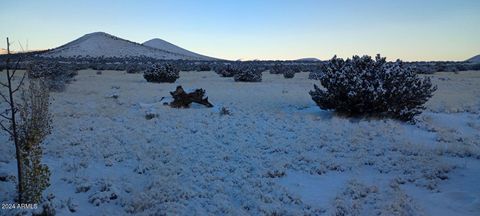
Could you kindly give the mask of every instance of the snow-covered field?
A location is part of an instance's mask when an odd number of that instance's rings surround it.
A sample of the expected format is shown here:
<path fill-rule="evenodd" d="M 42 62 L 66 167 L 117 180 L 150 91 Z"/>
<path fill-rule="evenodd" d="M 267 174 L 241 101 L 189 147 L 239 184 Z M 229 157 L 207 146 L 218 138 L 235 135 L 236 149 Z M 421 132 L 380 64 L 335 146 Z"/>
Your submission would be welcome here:
<path fill-rule="evenodd" d="M 52 94 L 53 131 L 45 142 L 44 161 L 52 170 L 51 185 L 46 192 L 59 215 L 323 215 L 480 215 L 480 95 L 480 72 L 438 73 L 432 76 L 439 89 L 428 104 L 428 109 L 417 118 L 418 122 L 414 125 L 387 119 L 356 119 L 340 117 L 329 111 L 320 110 L 311 99 L 308 92 L 316 81 L 307 79 L 308 73 L 297 74 L 293 80 L 265 73 L 261 83 L 236 83 L 230 78 L 222 78 L 212 72 L 183 72 L 175 84 L 159 84 L 147 83 L 140 74 L 128 74 L 116 71 L 104 71 L 101 75 L 92 70 L 79 71 L 75 82 L 69 84 L 65 92 Z M 0 181 L 0 203 L 11 203 L 14 196 L 15 165 L 13 145 L 4 133 L 0 137 L 0 175 L 13 175 L 5 181 Z M 168 97 L 178 84 L 186 89 L 204 88 L 215 108 L 195 106 L 190 109 L 174 109 L 163 105 L 162 97 Z M 231 111 L 231 115 L 220 115 L 222 106 Z M 148 121 L 145 114 L 158 114 Z M 3 215 L 12 214 L 10 210 L 0 210 Z"/>

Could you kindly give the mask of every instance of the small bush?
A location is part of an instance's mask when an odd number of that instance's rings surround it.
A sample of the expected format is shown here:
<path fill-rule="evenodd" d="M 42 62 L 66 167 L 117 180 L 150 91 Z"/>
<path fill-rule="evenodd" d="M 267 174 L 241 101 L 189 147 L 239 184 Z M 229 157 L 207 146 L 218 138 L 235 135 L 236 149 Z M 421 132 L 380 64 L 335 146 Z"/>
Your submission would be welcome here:
<path fill-rule="evenodd" d="M 356 116 L 361 115 L 371 116 L 390 117 L 406 121 L 411 120 L 425 108 L 423 105 L 433 94 L 436 89 L 432 84 L 429 78 L 421 79 L 411 70 L 403 65 L 400 60 L 387 64 L 386 59 L 377 55 L 375 60 L 368 56 L 359 57 L 354 55 L 352 59 L 344 60 L 335 56 L 325 67 L 325 71 L 321 75 L 319 79 L 324 89 L 319 88 L 315 84 L 315 89 L 309 92 L 312 98 L 321 109 L 332 109 L 343 114 Z"/>
<path fill-rule="evenodd" d="M 78 72 L 71 67 L 64 65 L 57 63 L 59 62 L 42 61 L 34 62 L 29 65 L 27 71 L 29 77 L 34 79 L 39 78 L 44 78 L 47 85 L 50 91 L 55 91 L 59 92 L 65 90 L 66 84 L 71 82 Z"/>
<path fill-rule="evenodd" d="M 321 76 L 322 76 L 322 72 L 318 70 L 314 70 L 316 71 L 311 71 L 309 74 L 308 79 L 316 80 L 320 80 Z"/>
<path fill-rule="evenodd" d="M 217 74 L 218 74 L 223 77 L 233 77 L 237 72 L 238 74 L 239 68 L 238 70 L 235 66 L 229 65 L 221 67 L 220 67 L 216 70 Z"/>
<path fill-rule="evenodd" d="M 201 64 L 200 66 L 199 64 L 198 71 L 211 71 L 211 68 L 209 64 Z"/>
<path fill-rule="evenodd" d="M 43 153 L 41 145 L 46 137 L 51 132 L 51 116 L 49 112 L 49 95 L 47 83 L 42 79 L 30 79 L 28 89 L 23 91 L 21 97 L 23 103 L 19 107 L 18 140 L 21 150 L 22 182 L 20 182 L 23 188 L 22 201 L 25 203 L 37 203 L 41 202 L 42 192 L 50 185 L 49 181 L 50 173 L 48 166 L 41 163 Z"/>
<path fill-rule="evenodd" d="M 295 75 L 295 71 L 291 69 L 289 69 L 283 72 L 283 74 L 284 78 L 289 79 L 294 77 Z"/>
<path fill-rule="evenodd" d="M 281 74 L 285 77 L 284 78 L 292 78 L 296 75 L 294 74 L 300 72 L 300 68 L 296 66 L 281 64 L 276 64 L 270 69 L 270 73 L 273 74 Z"/>
<path fill-rule="evenodd" d="M 174 66 L 170 64 L 154 64 L 147 68 L 147 69 L 144 73 L 144 78 L 149 82 L 154 82 L 158 83 L 165 82 L 172 83 L 176 81 L 179 77 L 179 74 L 180 70 Z"/>
<path fill-rule="evenodd" d="M 223 116 L 228 115 L 232 115 L 231 111 L 227 108 L 226 107 L 222 107 L 220 111 L 220 115 Z"/>
<path fill-rule="evenodd" d="M 261 70 L 256 69 L 252 67 L 246 67 L 246 68 L 239 70 L 234 76 L 235 83 L 236 82 L 261 82 L 262 80 L 262 74 Z"/>
<path fill-rule="evenodd" d="M 106 67 L 102 64 L 97 64 L 93 63 L 88 67 L 91 68 L 93 70 L 106 70 Z"/>
<path fill-rule="evenodd" d="M 318 64 L 320 65 L 316 65 L 310 68 L 309 67 L 309 72 L 308 79 L 317 80 L 319 80 L 321 77 L 324 70 L 325 72 L 325 65 L 323 64 Z"/>
<path fill-rule="evenodd" d="M 142 69 L 139 65 L 135 64 L 130 64 L 126 66 L 126 73 L 132 74 L 135 73 L 139 73 L 143 70 Z"/>
<path fill-rule="evenodd" d="M 151 112 L 147 113 L 146 112 L 145 118 L 146 120 L 150 120 L 154 118 L 158 117 L 158 114 L 154 113 L 149 113 Z"/>
<path fill-rule="evenodd" d="M 302 72 L 302 68 L 300 66 L 296 65 L 297 66 L 292 66 L 292 68 L 290 69 L 292 69 L 294 73 L 298 73 Z"/>
<path fill-rule="evenodd" d="M 285 66 L 281 64 L 276 64 L 272 66 L 269 71 L 271 75 L 272 74 L 283 74 L 284 70 L 285 70 Z"/>

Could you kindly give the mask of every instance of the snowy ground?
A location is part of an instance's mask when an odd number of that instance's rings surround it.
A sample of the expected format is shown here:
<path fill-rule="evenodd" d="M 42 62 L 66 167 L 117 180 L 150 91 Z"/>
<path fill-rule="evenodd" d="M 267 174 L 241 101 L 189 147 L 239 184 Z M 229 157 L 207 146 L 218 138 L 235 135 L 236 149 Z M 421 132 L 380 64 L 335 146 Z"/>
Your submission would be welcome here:
<path fill-rule="evenodd" d="M 100 75 L 91 70 L 80 71 L 75 81 L 63 93 L 54 93 L 51 108 L 54 115 L 53 132 L 46 140 L 44 161 L 52 170 L 51 185 L 44 195 L 53 194 L 51 201 L 59 215 L 320 215 L 340 214 L 367 215 L 480 215 L 480 88 L 480 72 L 440 73 L 431 76 L 440 89 L 428 104 L 428 109 L 417 118 L 418 124 L 412 125 L 392 120 L 350 119 L 337 116 L 332 112 L 320 110 L 307 94 L 315 82 L 307 79 L 308 74 L 302 73 L 289 81 L 280 75 L 265 74 L 262 83 L 236 83 L 230 78 L 222 78 L 211 72 L 183 72 L 175 84 L 148 84 L 140 74 L 127 74 L 123 72 L 105 71 Z M 204 88 L 215 108 L 195 106 L 191 109 L 173 109 L 163 105 L 161 99 L 180 84 L 187 89 Z M 3 133 L 0 137 L 0 174 L 13 176 L 0 183 L 0 203 L 11 203 L 14 196 L 15 165 L 13 145 Z M 231 111 L 232 115 L 219 115 L 222 106 Z M 147 121 L 146 114 L 159 114 L 156 118 Z M 10 215 L 12 210 L 0 210 L 3 215 Z"/>

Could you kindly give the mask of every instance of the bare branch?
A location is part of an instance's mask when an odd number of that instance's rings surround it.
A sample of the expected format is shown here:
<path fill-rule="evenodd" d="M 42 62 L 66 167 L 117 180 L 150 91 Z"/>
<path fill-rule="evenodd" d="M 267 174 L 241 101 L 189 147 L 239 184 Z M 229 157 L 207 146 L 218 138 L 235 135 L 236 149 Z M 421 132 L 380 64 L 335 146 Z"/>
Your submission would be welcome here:
<path fill-rule="evenodd" d="M 10 105 L 11 105 L 11 101 L 8 99 L 7 98 L 4 94 L 0 92 L 0 96 L 2 97 L 4 101 Z"/>
<path fill-rule="evenodd" d="M 0 126 L 2 130 L 6 131 L 10 136 L 14 136 L 13 135 L 12 131 L 8 129 L 4 126 L 2 122 L 0 122 Z"/>
<path fill-rule="evenodd" d="M 10 110 L 11 109 L 6 109 L 0 114 L 5 115 L 7 115 Z"/>
<path fill-rule="evenodd" d="M 25 51 L 20 41 L 18 41 L 18 43 L 21 48 L 22 52 L 26 52 Z"/>
<path fill-rule="evenodd" d="M 20 109 L 16 108 L 12 110 L 13 114 L 15 115 L 19 110 Z M 18 107 L 18 104 L 17 105 Z"/>
<path fill-rule="evenodd" d="M 18 91 L 23 84 L 24 81 L 26 76 L 26 73 L 24 73 L 20 82 L 16 88 L 12 91 L 12 95 L 13 94 Z"/>
<path fill-rule="evenodd" d="M 10 78 L 11 80 L 13 78 L 18 68 L 19 63 L 21 59 L 22 58 L 18 58 L 16 62 L 11 75 Z"/>
<path fill-rule="evenodd" d="M 8 85 L 2 82 L 0 82 L 0 85 L 5 87 L 8 88 Z"/>
<path fill-rule="evenodd" d="M 5 115 L 0 113 L 0 117 L 4 117 L 3 118 L 8 120 L 11 121 L 11 117 L 9 117 Z"/>

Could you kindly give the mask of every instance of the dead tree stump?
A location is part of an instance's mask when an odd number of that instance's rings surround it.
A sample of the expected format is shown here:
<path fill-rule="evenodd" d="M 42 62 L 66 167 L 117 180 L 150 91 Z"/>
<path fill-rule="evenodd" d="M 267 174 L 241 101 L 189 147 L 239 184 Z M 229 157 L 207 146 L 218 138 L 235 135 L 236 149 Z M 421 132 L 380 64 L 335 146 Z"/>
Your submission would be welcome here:
<path fill-rule="evenodd" d="M 208 97 L 204 98 L 203 98 L 205 94 L 205 90 L 203 89 L 196 89 L 195 91 L 188 93 L 186 93 L 182 87 L 183 86 L 177 86 L 176 90 L 170 93 L 174 99 L 169 105 L 174 108 L 189 108 L 191 104 L 192 103 L 196 103 L 201 104 L 207 107 L 213 107 L 213 105 L 208 101 Z"/>

